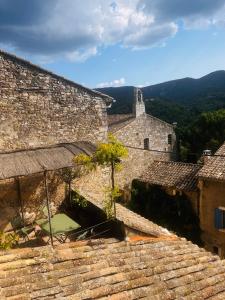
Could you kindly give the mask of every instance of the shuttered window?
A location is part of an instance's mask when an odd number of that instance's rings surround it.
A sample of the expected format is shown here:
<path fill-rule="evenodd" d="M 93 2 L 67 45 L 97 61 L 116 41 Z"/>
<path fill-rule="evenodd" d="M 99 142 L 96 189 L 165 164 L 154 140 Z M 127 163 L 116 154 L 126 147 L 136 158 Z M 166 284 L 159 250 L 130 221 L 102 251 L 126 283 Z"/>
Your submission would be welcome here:
<path fill-rule="evenodd" d="M 220 229 L 224 229 L 225 227 L 225 210 L 218 208 L 216 208 L 215 211 L 215 228 Z"/>

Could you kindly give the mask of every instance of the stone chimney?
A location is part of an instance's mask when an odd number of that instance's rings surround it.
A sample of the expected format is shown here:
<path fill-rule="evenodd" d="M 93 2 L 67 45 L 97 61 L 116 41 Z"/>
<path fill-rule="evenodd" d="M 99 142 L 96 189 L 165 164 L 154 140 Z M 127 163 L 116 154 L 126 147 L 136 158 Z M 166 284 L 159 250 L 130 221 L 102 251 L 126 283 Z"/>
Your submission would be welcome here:
<path fill-rule="evenodd" d="M 133 110 L 133 114 L 134 114 L 136 118 L 140 116 L 141 115 L 145 114 L 145 104 L 143 100 L 143 95 L 141 89 L 137 88 L 134 88 L 134 97 Z"/>
<path fill-rule="evenodd" d="M 205 150 L 203 150 L 202 159 L 203 164 L 206 164 L 210 159 L 212 154 L 211 150 L 207 149 Z"/>

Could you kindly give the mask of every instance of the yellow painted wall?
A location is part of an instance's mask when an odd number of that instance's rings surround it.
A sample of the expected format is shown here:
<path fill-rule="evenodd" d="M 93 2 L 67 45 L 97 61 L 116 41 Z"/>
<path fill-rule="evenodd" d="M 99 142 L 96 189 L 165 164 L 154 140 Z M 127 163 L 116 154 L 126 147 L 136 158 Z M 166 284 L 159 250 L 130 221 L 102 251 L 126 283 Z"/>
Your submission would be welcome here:
<path fill-rule="evenodd" d="M 215 219 L 214 221 L 215 208 L 218 208 L 220 206 L 225 206 L 225 182 L 204 181 L 201 188 L 200 209 L 200 225 L 203 232 L 202 235 L 202 239 L 205 244 L 206 249 L 213 251 L 213 247 L 217 247 L 221 249 L 219 249 L 219 254 L 223 257 L 225 257 L 225 229 L 224 232 L 215 228 Z"/>

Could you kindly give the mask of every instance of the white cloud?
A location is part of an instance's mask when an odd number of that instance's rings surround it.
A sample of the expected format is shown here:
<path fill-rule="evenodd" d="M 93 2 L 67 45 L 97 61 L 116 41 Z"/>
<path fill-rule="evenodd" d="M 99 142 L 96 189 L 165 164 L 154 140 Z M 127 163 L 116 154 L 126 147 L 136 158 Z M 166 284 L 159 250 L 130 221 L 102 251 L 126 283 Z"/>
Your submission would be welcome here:
<path fill-rule="evenodd" d="M 76 50 L 68 53 L 67 56 L 68 59 L 73 62 L 82 62 L 86 61 L 89 57 L 97 55 L 97 49 L 96 47 L 92 47 L 92 48 L 85 49 L 82 51 Z"/>
<path fill-rule="evenodd" d="M 64 58 L 77 62 L 82 62 L 97 54 L 100 48 L 116 44 L 136 50 L 144 49 L 155 46 L 163 46 L 167 40 L 175 35 L 179 29 L 180 20 L 186 29 L 192 28 L 199 28 L 211 26 L 224 26 L 225 4 L 225 0 L 120 0 L 87 0 L 83 1 L 77 0 L 34 0 L 30 1 L 24 0 L 17 1 L 11 0 L 0 0 L 0 25 L 1 43 L 5 45 L 5 48 L 12 48 L 16 51 L 34 55 L 41 57 L 48 61 Z M 28 4 L 25 11 L 23 8 L 25 4 Z"/>
<path fill-rule="evenodd" d="M 123 86 L 125 83 L 126 82 L 124 77 L 119 78 L 121 79 L 116 79 L 112 81 L 108 82 L 104 82 L 97 84 L 97 88 L 112 87 L 116 87 Z"/>

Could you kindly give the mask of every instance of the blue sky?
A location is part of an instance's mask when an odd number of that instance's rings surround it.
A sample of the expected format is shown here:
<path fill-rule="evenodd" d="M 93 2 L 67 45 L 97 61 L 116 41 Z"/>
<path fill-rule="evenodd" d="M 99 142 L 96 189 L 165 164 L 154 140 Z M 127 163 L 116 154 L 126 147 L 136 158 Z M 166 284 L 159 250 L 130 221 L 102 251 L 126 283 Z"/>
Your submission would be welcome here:
<path fill-rule="evenodd" d="M 97 87 L 127 85 L 144 86 L 178 78 L 187 77 L 198 78 L 212 71 L 225 69 L 225 0 L 110 0 L 0 0 L 0 48 L 16 54 L 59 74 L 92 88 Z"/>

